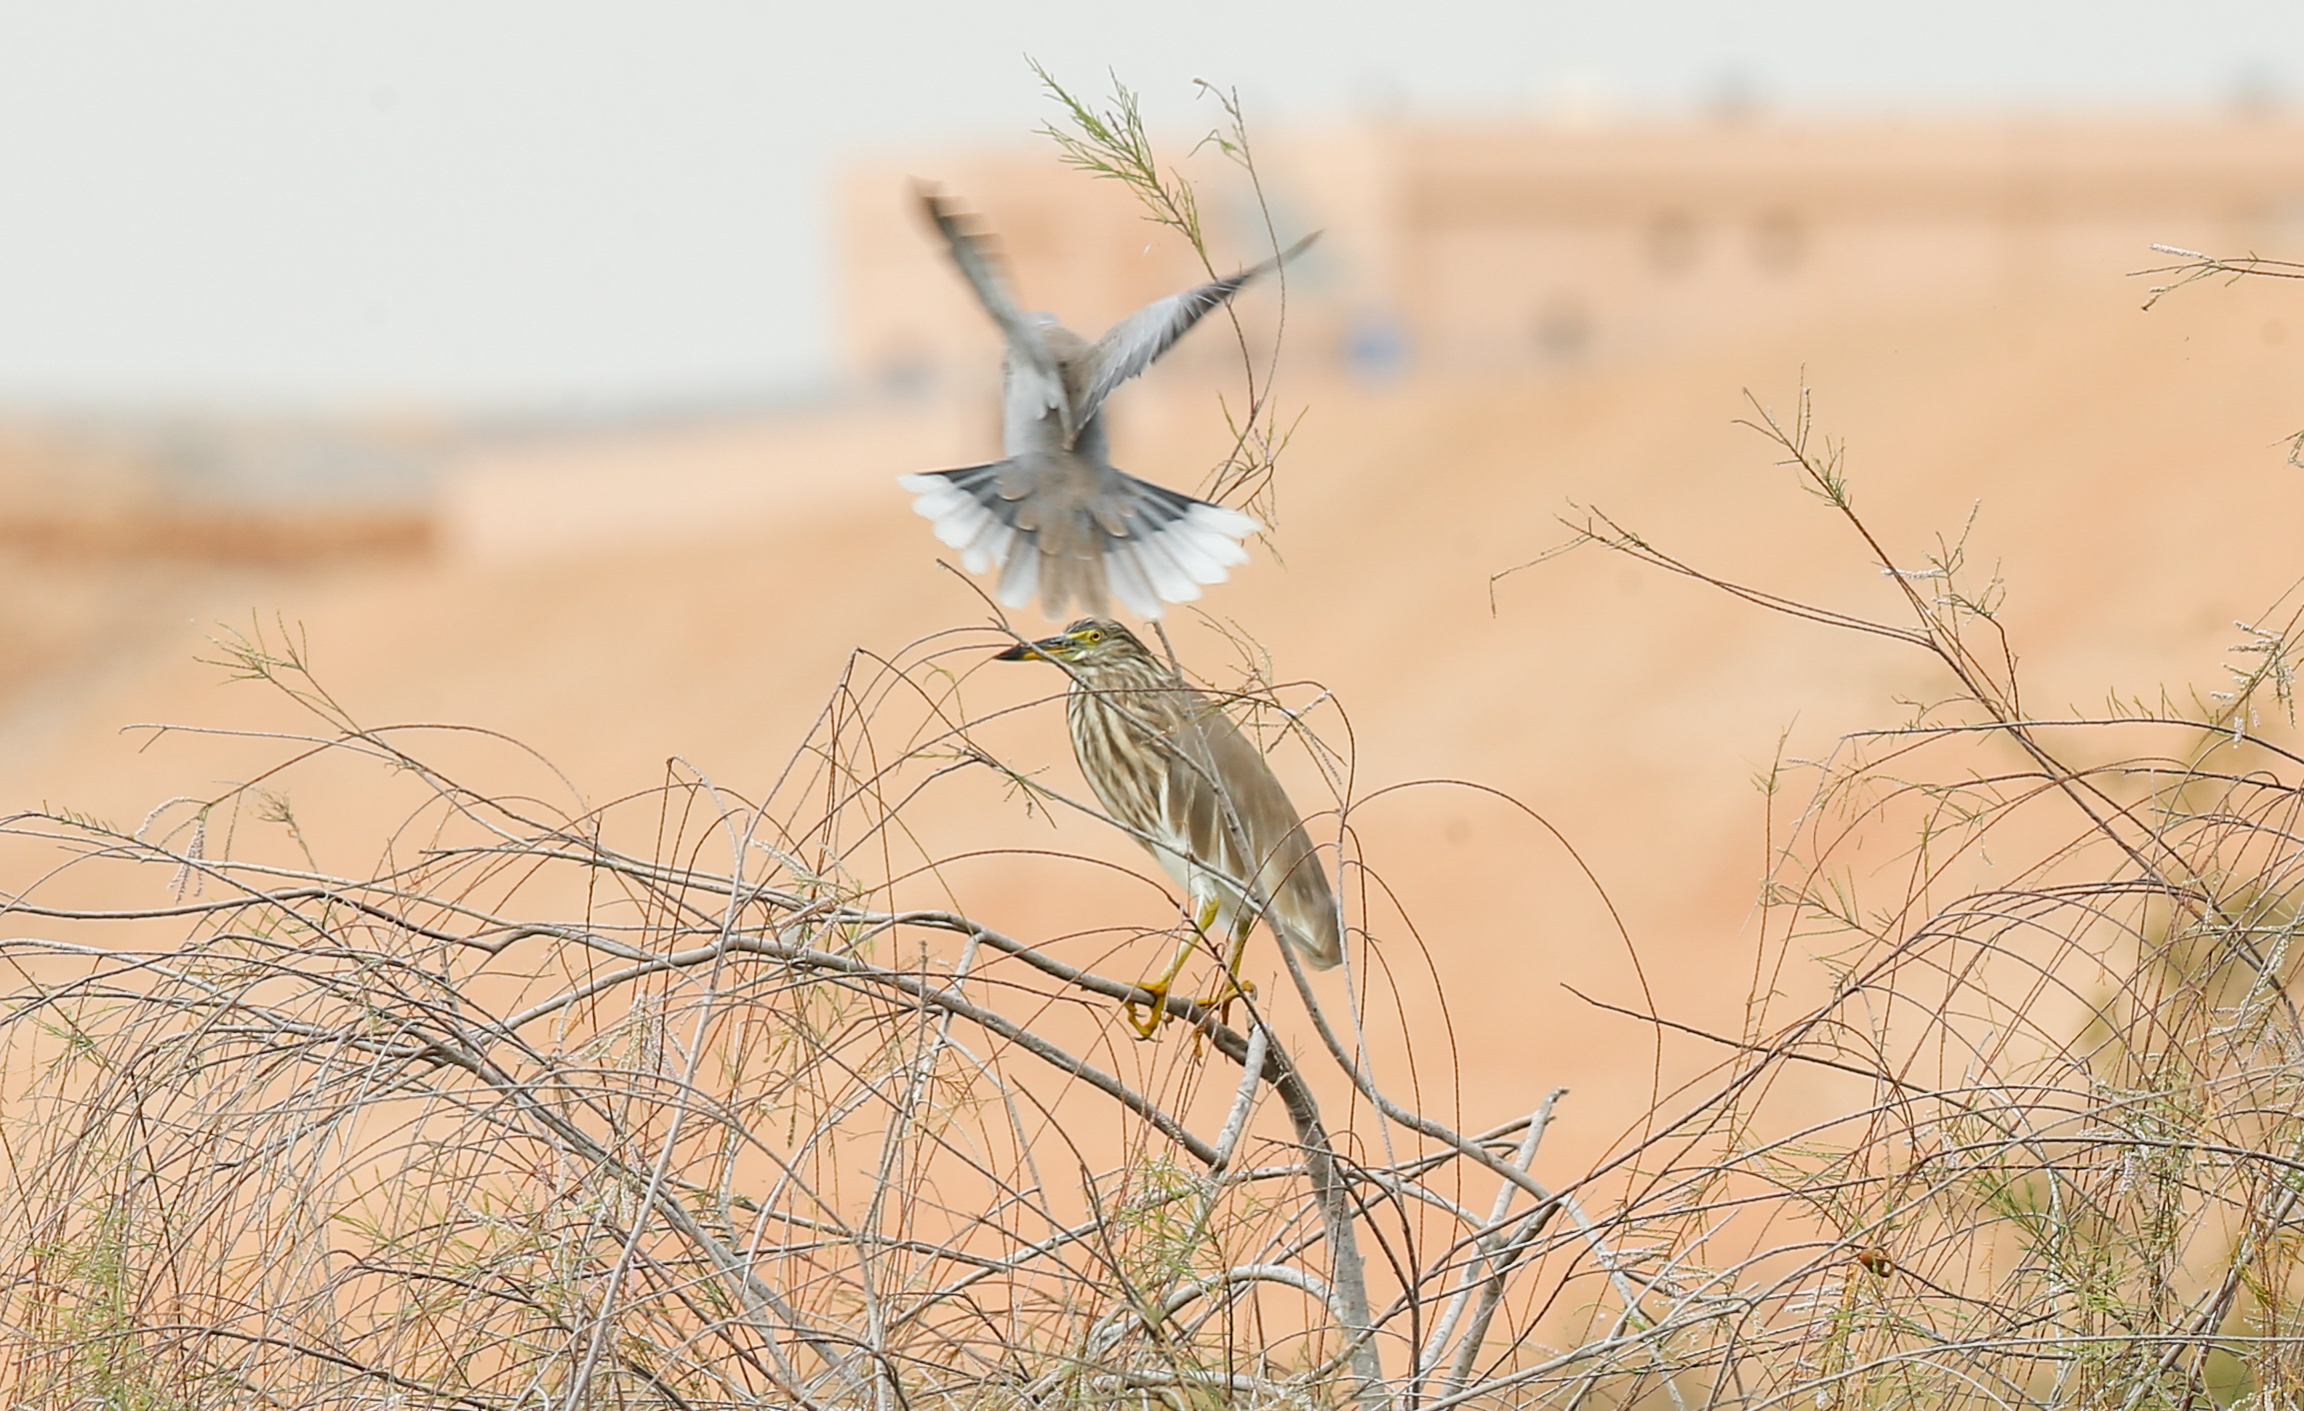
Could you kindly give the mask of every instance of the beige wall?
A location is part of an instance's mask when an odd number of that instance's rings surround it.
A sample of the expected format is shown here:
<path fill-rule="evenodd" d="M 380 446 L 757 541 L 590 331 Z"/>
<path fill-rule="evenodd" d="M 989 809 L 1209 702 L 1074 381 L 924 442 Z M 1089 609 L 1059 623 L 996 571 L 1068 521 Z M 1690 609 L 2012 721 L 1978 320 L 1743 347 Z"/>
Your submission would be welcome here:
<path fill-rule="evenodd" d="M 1575 129 L 1532 125 L 1371 127 L 1272 138 L 1258 155 L 1281 239 L 1324 227 L 1325 239 L 1290 284 L 1291 355 L 1351 366 L 1353 341 L 1388 326 L 1403 336 L 1410 369 L 1509 368 L 1632 358 L 1872 306 L 1887 311 L 1982 289 L 2013 299 L 2158 264 L 2152 243 L 2275 256 L 2304 244 L 2304 122 L 2081 121 L 1815 127 L 1716 123 Z M 1005 151 L 863 164 L 845 182 L 839 216 L 844 267 L 843 366 L 853 380 L 889 388 L 986 384 L 997 343 L 925 233 L 909 198 L 911 177 L 935 178 L 998 232 L 1027 307 L 1051 309 L 1086 333 L 1198 274 L 1180 240 L 1145 223 L 1124 189 L 1063 167 L 1045 143 Z M 1186 164 L 1202 188 L 1209 232 L 1225 268 L 1267 250 L 1240 172 L 1204 154 Z M 1177 353 L 1179 365 L 1227 363 L 1225 341 L 1202 335 Z M 1242 302 L 1251 332 L 1269 338 L 1277 303 L 1269 294 Z"/>

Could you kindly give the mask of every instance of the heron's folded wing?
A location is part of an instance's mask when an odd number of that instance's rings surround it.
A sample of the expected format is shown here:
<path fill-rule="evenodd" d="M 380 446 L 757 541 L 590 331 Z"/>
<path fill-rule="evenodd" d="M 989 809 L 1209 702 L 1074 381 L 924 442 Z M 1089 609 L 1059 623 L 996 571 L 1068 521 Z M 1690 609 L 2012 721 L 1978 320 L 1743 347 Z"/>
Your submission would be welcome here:
<path fill-rule="evenodd" d="M 1085 424 L 1115 388 L 1144 371 L 1207 314 L 1223 304 L 1243 286 L 1298 255 L 1319 237 L 1315 232 L 1280 255 L 1241 272 L 1151 303 L 1115 324 L 1094 344 L 1080 372 L 1080 390 L 1076 413 L 1079 423 Z"/>
<path fill-rule="evenodd" d="M 1188 692 L 1187 720 L 1177 733 L 1179 747 L 1176 792 L 1188 800 L 1176 822 L 1183 824 L 1196 856 L 1214 861 L 1232 884 L 1247 883 L 1249 902 L 1262 908 L 1263 919 L 1314 968 L 1329 969 L 1342 961 L 1340 918 L 1321 858 L 1305 831 L 1299 813 L 1263 755 L 1222 710 L 1195 692 Z"/>

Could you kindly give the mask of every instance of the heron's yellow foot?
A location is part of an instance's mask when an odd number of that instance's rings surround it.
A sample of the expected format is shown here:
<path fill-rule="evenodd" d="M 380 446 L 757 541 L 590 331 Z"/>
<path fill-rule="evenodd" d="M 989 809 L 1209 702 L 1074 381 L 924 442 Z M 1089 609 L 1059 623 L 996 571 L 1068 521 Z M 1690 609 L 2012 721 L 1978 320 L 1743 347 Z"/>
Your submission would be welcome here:
<path fill-rule="evenodd" d="M 1148 1014 L 1140 1022 L 1136 1016 L 1137 1002 L 1132 998 L 1123 1002 L 1124 1014 L 1140 1039 L 1150 1039 L 1169 1016 L 1165 1007 L 1171 988 L 1195 949 L 1195 942 L 1205 937 L 1205 927 L 1214 917 L 1217 903 L 1212 899 L 1204 905 L 1195 921 L 1193 934 L 1178 945 L 1165 971 L 1156 979 L 1139 982 L 1138 989 L 1151 996 Z"/>
<path fill-rule="evenodd" d="M 1172 979 L 1140 982 L 1139 989 L 1151 995 L 1144 1017 L 1138 1018 L 1139 1001 L 1132 997 L 1123 1002 L 1123 1012 L 1126 1021 L 1139 1039 L 1150 1040 L 1169 1016 L 1165 1007 Z"/>
<path fill-rule="evenodd" d="M 1229 1007 L 1235 999 L 1253 999 L 1258 992 L 1254 984 L 1228 972 L 1225 983 L 1215 994 L 1197 999 L 1196 1003 L 1203 1007 L 1217 1010 L 1217 1023 L 1229 1025 Z"/>

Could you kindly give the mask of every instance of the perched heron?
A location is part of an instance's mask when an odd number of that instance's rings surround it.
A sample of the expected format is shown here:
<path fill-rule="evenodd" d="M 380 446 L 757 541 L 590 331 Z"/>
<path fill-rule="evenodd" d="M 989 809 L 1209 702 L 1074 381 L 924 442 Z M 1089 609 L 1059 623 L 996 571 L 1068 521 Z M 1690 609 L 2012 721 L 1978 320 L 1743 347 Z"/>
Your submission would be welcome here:
<path fill-rule="evenodd" d="M 1107 611 L 1107 593 L 1144 619 L 1157 618 L 1165 602 L 1190 602 L 1248 556 L 1240 542 L 1261 527 L 1250 516 L 1128 475 L 1110 464 L 1102 407 L 1115 388 L 1144 371 L 1196 323 L 1246 284 L 1302 251 L 1316 236 L 1253 268 L 1155 302 L 1124 318 L 1092 345 L 1046 313 L 1021 313 L 996 266 L 986 237 L 964 225 L 951 204 L 924 187 L 919 198 L 958 268 L 1005 337 L 1002 461 L 899 477 L 942 541 L 960 550 L 968 572 L 1000 571 L 995 594 L 1007 606 L 1020 607 L 1038 593 L 1045 617 L 1058 621 L 1072 604 L 1093 615 Z"/>
<path fill-rule="evenodd" d="M 1260 917 L 1314 968 L 1333 968 L 1343 959 L 1339 915 L 1324 869 L 1295 809 L 1264 757 L 1217 706 L 1182 681 L 1117 622 L 1088 618 L 1074 623 L 1061 634 L 1000 652 L 998 660 L 1046 659 L 1064 665 L 1072 677 L 1066 712 L 1076 758 L 1093 791 L 1110 815 L 1134 831 L 1188 898 L 1196 931 L 1212 940 L 1219 925 L 1232 935 L 1225 969 L 1229 988 L 1204 1004 L 1248 992 L 1237 975 L 1247 935 Z M 1188 936 L 1162 975 L 1140 986 L 1152 995 L 1150 1013 L 1139 1023 L 1128 1005 L 1131 1026 L 1148 1039 L 1166 1016 L 1166 996 L 1194 947 Z"/>

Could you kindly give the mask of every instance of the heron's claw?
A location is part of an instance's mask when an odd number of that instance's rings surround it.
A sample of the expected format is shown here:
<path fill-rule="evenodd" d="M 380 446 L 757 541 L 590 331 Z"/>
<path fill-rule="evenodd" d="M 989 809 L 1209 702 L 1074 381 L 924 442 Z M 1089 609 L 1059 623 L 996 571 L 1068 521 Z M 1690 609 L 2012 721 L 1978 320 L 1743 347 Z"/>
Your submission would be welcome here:
<path fill-rule="evenodd" d="M 1197 1000 L 1196 1003 L 1204 1008 L 1216 1010 L 1217 1023 L 1229 1025 L 1229 1010 L 1231 1003 L 1238 999 L 1253 999 L 1257 993 L 1255 984 L 1228 973 L 1226 983 L 1217 993 Z"/>
<path fill-rule="evenodd" d="M 1152 1040 L 1160 1027 L 1173 1017 L 1166 1007 L 1173 981 L 1172 979 L 1139 981 L 1138 991 L 1150 997 L 1147 1003 L 1131 997 L 1122 1001 L 1125 1020 L 1140 1040 Z M 1228 973 L 1226 982 L 1215 994 L 1195 999 L 1195 1006 L 1203 1011 L 1215 1010 L 1218 1023 L 1229 1023 L 1229 1007 L 1234 1000 L 1254 997 L 1258 990 L 1252 983 Z M 1140 1003 L 1146 1012 L 1139 1017 Z"/>
<path fill-rule="evenodd" d="M 1141 982 L 1139 989 L 1150 996 L 1143 1019 L 1138 1018 L 1139 1001 L 1133 997 L 1123 1001 L 1123 1012 L 1126 1021 L 1140 1040 L 1150 1040 L 1169 1017 L 1166 1007 L 1170 985 L 1169 980 Z"/>

